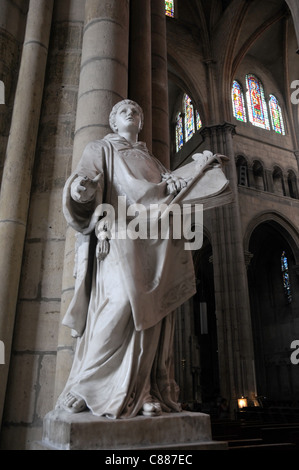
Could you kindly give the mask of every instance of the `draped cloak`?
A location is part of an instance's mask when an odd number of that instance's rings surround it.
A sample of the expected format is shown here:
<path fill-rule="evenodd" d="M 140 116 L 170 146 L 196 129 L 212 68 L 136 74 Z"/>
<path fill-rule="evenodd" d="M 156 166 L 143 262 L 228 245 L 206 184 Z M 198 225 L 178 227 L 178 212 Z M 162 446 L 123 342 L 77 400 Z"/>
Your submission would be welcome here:
<path fill-rule="evenodd" d="M 125 197 L 126 209 L 133 204 L 140 204 L 147 209 L 154 204 L 171 204 L 175 197 L 168 194 L 166 181 L 160 176 L 168 171 L 148 151 L 144 143 L 131 144 L 117 134 L 110 134 L 103 139 L 88 144 L 75 171 L 66 182 L 63 197 L 63 209 L 67 222 L 77 231 L 76 266 L 76 279 L 74 295 L 62 323 L 71 328 L 79 338 L 70 375 L 65 388 L 58 402 L 70 391 L 83 398 L 93 414 L 111 417 L 133 417 L 141 410 L 143 403 L 152 399 L 160 402 L 164 411 L 180 411 L 178 400 L 178 388 L 173 378 L 172 347 L 174 328 L 174 310 L 195 294 L 195 278 L 191 252 L 184 248 L 185 239 L 138 237 L 134 240 L 132 236 L 118 237 L 119 196 Z M 110 241 L 110 252 L 102 262 L 97 259 L 95 253 L 96 240 L 94 227 L 99 219 L 98 209 L 102 203 L 111 204 L 115 210 L 115 235 Z M 79 176 L 93 179 L 100 174 L 104 175 L 98 185 L 94 199 L 85 203 L 74 202 L 70 194 L 72 182 Z M 129 227 L 133 217 L 126 210 L 125 227 Z M 172 230 L 170 217 L 169 236 Z"/>

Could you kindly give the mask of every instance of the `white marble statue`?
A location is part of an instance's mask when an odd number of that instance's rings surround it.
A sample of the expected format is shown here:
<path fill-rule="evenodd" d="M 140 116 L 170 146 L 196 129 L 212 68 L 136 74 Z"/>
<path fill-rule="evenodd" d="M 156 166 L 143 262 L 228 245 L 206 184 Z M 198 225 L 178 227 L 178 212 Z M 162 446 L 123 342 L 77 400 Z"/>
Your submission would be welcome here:
<path fill-rule="evenodd" d="M 174 310 L 195 294 L 195 282 L 191 250 L 186 249 L 184 238 L 160 237 L 150 236 L 148 230 L 140 236 L 140 223 L 147 220 L 147 216 L 136 223 L 136 207 L 147 214 L 151 206 L 168 207 L 174 202 L 183 207 L 184 203 L 194 204 L 226 195 L 228 183 L 221 168 L 224 157 L 212 155 L 209 151 L 194 156 L 194 161 L 175 172 L 169 171 L 149 153 L 145 144 L 137 140 L 143 124 L 143 111 L 136 102 L 124 100 L 115 105 L 110 114 L 110 126 L 114 132 L 103 139 L 88 144 L 76 169 L 65 184 L 63 205 L 66 221 L 77 231 L 76 268 L 76 282 L 74 296 L 63 321 L 78 338 L 73 364 L 66 386 L 58 400 L 57 407 L 74 413 L 89 409 L 95 415 L 113 418 L 127 418 L 141 414 L 154 417 L 164 412 L 179 412 L 181 408 L 178 402 L 178 388 L 173 376 L 173 358 Z M 169 235 L 173 229 L 169 216 Z M 108 217 L 109 208 L 113 209 Z"/>

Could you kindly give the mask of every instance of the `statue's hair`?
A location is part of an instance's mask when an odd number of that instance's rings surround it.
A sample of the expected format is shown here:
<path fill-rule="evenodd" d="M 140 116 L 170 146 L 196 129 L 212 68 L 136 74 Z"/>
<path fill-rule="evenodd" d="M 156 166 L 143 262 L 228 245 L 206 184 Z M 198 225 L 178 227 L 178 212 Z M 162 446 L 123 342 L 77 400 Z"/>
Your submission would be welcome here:
<path fill-rule="evenodd" d="M 127 104 L 134 105 L 137 109 L 141 118 L 140 128 L 139 131 L 142 129 L 144 120 L 144 116 L 142 108 L 134 101 L 133 100 L 125 99 L 115 104 L 110 113 L 109 120 L 109 124 L 111 128 L 114 132 L 117 132 L 117 128 L 115 122 L 116 114 L 120 106 Z"/>

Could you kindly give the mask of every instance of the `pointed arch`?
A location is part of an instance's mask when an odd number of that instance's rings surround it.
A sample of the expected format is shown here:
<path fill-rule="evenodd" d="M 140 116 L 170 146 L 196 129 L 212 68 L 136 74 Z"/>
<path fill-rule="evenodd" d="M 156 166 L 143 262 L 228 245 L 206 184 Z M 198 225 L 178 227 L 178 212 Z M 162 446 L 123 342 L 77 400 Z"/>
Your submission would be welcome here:
<path fill-rule="evenodd" d="M 293 224 L 290 220 L 275 211 L 263 211 L 255 217 L 249 223 L 245 231 L 244 240 L 244 251 L 250 251 L 250 240 L 253 233 L 256 228 L 260 225 L 266 222 L 277 228 L 286 239 L 292 250 L 293 255 L 295 259 L 295 263 L 299 265 L 299 236 L 297 228 Z"/>
<path fill-rule="evenodd" d="M 249 242 L 249 251 L 252 255 L 250 264 L 248 268 L 248 283 L 251 311 L 252 332 L 255 356 L 257 394 L 265 396 L 270 400 L 294 400 L 298 400 L 299 396 L 296 386 L 296 379 L 294 375 L 288 375 L 287 350 L 297 332 L 299 299 L 297 295 L 299 283 L 297 275 L 298 243 L 295 247 L 290 225 L 281 217 L 268 213 L 252 231 Z M 298 241 L 298 234 L 295 235 Z M 285 380 L 287 376 L 290 380 Z"/>

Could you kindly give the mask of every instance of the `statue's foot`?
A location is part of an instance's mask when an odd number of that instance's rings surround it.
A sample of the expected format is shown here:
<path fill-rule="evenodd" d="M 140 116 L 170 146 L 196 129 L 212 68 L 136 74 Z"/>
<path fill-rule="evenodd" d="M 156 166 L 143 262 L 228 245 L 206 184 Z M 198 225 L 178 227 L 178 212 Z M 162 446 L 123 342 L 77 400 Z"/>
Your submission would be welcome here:
<path fill-rule="evenodd" d="M 161 406 L 159 402 L 147 402 L 143 404 L 142 414 L 145 416 L 158 416 L 162 414 L 162 411 Z"/>
<path fill-rule="evenodd" d="M 78 413 L 84 411 L 87 407 L 85 401 L 81 398 L 74 395 L 73 393 L 69 392 L 65 397 L 62 403 L 63 408 L 67 411 L 71 413 Z"/>

